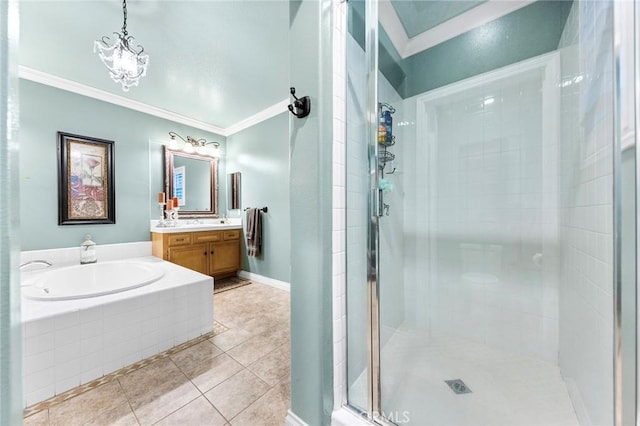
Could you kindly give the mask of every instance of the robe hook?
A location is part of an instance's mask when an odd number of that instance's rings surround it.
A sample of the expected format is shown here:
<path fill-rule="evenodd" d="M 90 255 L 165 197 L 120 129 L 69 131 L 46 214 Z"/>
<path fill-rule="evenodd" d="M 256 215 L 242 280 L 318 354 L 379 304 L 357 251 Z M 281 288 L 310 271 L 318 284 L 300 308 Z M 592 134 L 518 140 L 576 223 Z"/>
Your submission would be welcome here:
<path fill-rule="evenodd" d="M 295 97 L 295 87 L 290 87 L 290 93 L 295 99 L 293 103 L 288 105 L 289 111 L 297 117 L 300 118 L 306 117 L 310 113 L 311 107 L 311 102 L 309 96 L 305 96 L 301 98 Z"/>

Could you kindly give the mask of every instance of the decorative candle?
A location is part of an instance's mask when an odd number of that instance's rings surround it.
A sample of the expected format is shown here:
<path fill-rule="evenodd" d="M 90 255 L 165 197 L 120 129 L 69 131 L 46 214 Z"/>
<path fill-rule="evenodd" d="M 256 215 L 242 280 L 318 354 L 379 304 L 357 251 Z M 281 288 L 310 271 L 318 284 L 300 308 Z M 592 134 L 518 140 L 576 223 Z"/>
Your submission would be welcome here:
<path fill-rule="evenodd" d="M 179 199 L 176 197 L 174 197 L 173 200 L 173 208 L 175 209 L 179 208 Z"/>
<path fill-rule="evenodd" d="M 165 203 L 166 199 L 165 198 L 165 193 L 163 192 L 159 192 L 158 195 L 158 203 Z"/>

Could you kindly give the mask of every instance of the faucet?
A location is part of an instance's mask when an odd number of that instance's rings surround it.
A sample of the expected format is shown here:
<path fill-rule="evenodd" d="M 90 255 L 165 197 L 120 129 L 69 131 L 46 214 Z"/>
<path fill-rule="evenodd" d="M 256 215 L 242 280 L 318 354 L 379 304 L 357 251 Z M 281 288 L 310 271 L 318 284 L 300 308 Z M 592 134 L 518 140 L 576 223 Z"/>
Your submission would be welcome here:
<path fill-rule="evenodd" d="M 52 263 L 45 260 L 34 260 L 23 263 L 19 266 L 20 270 L 23 270 L 23 268 L 28 267 L 26 266 L 37 264 L 44 265 L 47 267 L 51 267 L 52 265 Z"/>

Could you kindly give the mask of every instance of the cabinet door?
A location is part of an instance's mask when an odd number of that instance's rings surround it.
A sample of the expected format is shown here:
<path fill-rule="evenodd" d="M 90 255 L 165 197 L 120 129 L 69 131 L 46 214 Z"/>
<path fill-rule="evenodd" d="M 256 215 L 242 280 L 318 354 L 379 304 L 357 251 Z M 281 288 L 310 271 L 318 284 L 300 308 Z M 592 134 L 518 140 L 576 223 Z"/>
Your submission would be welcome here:
<path fill-rule="evenodd" d="M 213 275 L 219 272 L 225 272 L 234 271 L 240 269 L 240 242 L 237 240 L 234 241 L 230 241 L 212 244 L 211 245 L 213 252 L 211 263 L 212 268 L 210 272 Z"/>
<path fill-rule="evenodd" d="M 208 274 L 208 270 L 207 266 L 208 259 L 207 244 L 197 244 L 181 247 L 170 247 L 168 251 L 168 261 L 204 274 Z"/>

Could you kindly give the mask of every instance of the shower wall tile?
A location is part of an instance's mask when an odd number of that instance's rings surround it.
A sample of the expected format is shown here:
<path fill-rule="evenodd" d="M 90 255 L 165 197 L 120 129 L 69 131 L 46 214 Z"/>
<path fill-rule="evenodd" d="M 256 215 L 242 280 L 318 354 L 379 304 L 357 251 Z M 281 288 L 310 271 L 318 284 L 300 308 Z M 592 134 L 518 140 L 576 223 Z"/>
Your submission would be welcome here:
<path fill-rule="evenodd" d="M 332 245 L 333 259 L 332 299 L 333 325 L 333 358 L 334 408 L 339 409 L 346 400 L 346 318 L 345 313 L 346 275 L 345 271 L 346 253 L 346 143 L 346 130 L 347 126 L 346 103 L 346 3 L 339 0 L 334 0 L 332 8 L 333 18 L 333 124 L 333 209 L 332 213 L 333 239 Z"/>
<path fill-rule="evenodd" d="M 561 125 L 563 142 L 560 148 L 559 165 L 561 215 L 560 249 L 562 253 L 560 299 L 560 365 L 562 373 L 569 384 L 570 395 L 578 409 L 577 415 L 583 424 L 608 424 L 613 417 L 612 407 L 609 401 L 613 400 L 611 365 L 613 341 L 612 294 L 613 283 L 612 208 L 613 96 L 612 41 L 612 2 L 575 2 L 572 8 L 560 44 L 562 75 L 561 92 L 562 106 Z"/>
<path fill-rule="evenodd" d="M 448 334 L 490 344 L 502 349 L 557 362 L 558 340 L 558 290 L 555 243 L 558 232 L 557 174 L 550 167 L 556 164 L 558 136 L 554 131 L 556 119 L 545 104 L 557 99 L 557 88 L 554 84 L 554 58 L 549 56 L 544 64 L 518 75 L 494 79 L 490 76 L 475 89 L 449 94 L 423 107 L 422 94 L 405 100 L 403 105 L 408 124 L 405 128 L 403 157 L 405 259 L 407 321 L 410 326 L 428 329 L 434 334 Z M 495 277 L 495 282 L 474 282 L 473 276 L 479 273 Z M 544 261 L 540 267 L 532 259 L 542 253 Z M 428 114 L 418 116 L 424 108 Z"/>
<path fill-rule="evenodd" d="M 346 268 L 343 301 L 348 304 L 348 321 L 343 316 L 348 332 L 342 347 L 347 347 L 343 366 L 345 374 L 343 380 L 349 390 L 351 401 L 355 397 L 366 398 L 365 394 L 357 395 L 358 390 L 354 390 L 353 385 L 364 372 L 366 365 L 366 321 L 367 309 L 366 304 L 367 198 L 368 183 L 367 178 L 368 163 L 365 130 L 366 88 L 364 76 L 366 75 L 364 52 L 348 33 L 345 35 L 346 51 L 346 130 L 345 161 L 346 201 L 345 229 L 346 233 Z"/>

